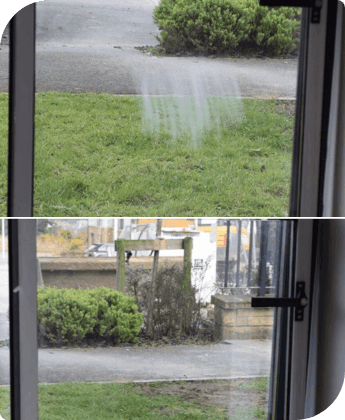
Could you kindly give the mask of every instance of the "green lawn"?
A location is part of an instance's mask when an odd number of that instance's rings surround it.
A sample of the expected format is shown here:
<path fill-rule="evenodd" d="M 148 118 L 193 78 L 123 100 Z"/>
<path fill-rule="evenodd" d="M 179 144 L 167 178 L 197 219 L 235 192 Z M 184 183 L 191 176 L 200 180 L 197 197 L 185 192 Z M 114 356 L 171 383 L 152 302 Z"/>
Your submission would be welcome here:
<path fill-rule="evenodd" d="M 107 383 L 86 383 L 68 382 L 51 385 L 38 384 L 39 412 L 39 420 L 59 420 L 63 419 L 78 420 L 152 420 L 166 418 L 173 420 L 223 420 L 228 419 L 226 410 L 212 406 L 202 405 L 184 401 L 180 398 L 172 396 L 167 396 L 164 392 L 150 395 L 142 395 L 134 383 L 123 384 Z M 231 416 L 231 420 L 267 420 L 267 410 L 260 408 L 243 408 L 237 410 L 235 414 Z M 0 387 L 0 412 L 4 420 L 10 420 L 10 404 L 9 387 Z M 264 392 L 268 391 L 268 378 L 258 378 L 248 385 Z M 157 382 L 145 385 L 158 387 L 170 383 Z M 260 381 L 265 384 L 265 388 L 257 385 Z"/>
<path fill-rule="evenodd" d="M 293 129 L 293 116 L 277 112 L 276 100 L 227 100 L 213 97 L 207 98 L 210 114 L 203 114 L 203 130 L 198 130 L 192 135 L 186 131 L 177 130 L 187 128 L 186 119 L 178 122 L 174 118 L 174 105 L 163 109 L 159 103 L 150 116 L 157 116 L 163 121 L 175 121 L 175 125 L 152 125 L 150 120 L 144 119 L 143 101 L 135 97 L 120 97 L 107 94 L 76 94 L 51 92 L 36 94 L 35 138 L 35 184 L 34 217 L 55 217 L 59 216 L 90 217 L 158 216 L 162 217 L 181 216 L 214 217 L 287 216 L 291 165 Z M 2 169 L 0 177 L 0 216 L 6 216 L 8 95 L 0 95 L 0 164 Z"/>

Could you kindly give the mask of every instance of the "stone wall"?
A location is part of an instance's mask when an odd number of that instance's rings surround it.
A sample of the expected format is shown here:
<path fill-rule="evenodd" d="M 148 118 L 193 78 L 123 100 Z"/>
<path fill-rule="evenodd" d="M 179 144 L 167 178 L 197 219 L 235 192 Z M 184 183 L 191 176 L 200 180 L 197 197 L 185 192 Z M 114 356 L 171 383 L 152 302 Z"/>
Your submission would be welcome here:
<path fill-rule="evenodd" d="M 217 339 L 223 340 L 240 339 L 272 339 L 274 309 L 270 308 L 251 308 L 251 296 L 236 295 L 213 295 L 210 303 L 214 304 L 215 334 Z"/>

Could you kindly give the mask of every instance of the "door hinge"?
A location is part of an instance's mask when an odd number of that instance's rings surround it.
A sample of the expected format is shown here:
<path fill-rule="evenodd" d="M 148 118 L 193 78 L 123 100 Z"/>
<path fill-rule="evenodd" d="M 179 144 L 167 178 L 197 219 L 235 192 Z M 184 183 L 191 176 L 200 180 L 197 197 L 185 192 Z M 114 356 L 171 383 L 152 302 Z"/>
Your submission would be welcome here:
<path fill-rule="evenodd" d="M 295 307 L 295 321 L 303 321 L 304 315 L 304 307 L 308 305 L 308 300 L 305 291 L 305 282 L 299 281 L 296 285 L 296 298 L 280 298 L 258 297 L 253 297 L 251 303 L 251 307 Z"/>

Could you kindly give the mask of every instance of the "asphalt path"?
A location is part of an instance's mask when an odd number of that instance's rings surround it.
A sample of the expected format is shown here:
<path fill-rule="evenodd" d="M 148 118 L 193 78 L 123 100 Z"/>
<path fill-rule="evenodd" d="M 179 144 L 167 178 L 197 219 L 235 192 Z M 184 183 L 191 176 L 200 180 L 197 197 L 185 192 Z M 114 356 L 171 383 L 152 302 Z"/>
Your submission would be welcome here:
<path fill-rule="evenodd" d="M 155 37 L 159 31 L 152 18 L 152 12 L 158 0 L 79 0 L 71 2 L 67 0 L 47 0 L 36 4 L 37 11 L 36 62 L 36 91 L 55 91 L 79 93 L 86 92 L 103 92 L 112 94 L 159 95 L 192 95 L 208 94 L 264 98 L 295 97 L 297 81 L 297 59 L 249 59 L 194 57 L 156 57 L 134 48 L 148 45 L 152 46 L 159 44 Z M 0 92 L 8 92 L 8 45 L 2 45 L 0 52 Z"/>
<path fill-rule="evenodd" d="M 269 376 L 270 372 L 271 350 L 271 341 L 241 340 L 231 340 L 226 343 L 200 346 L 193 345 L 169 346 L 154 348 L 107 348 L 85 349 L 38 349 L 38 375 L 39 383 L 56 383 L 73 381 L 82 382 L 119 382 L 169 380 L 228 379 L 242 377 Z M 9 385 L 9 347 L 0 347 L 0 385 Z"/>

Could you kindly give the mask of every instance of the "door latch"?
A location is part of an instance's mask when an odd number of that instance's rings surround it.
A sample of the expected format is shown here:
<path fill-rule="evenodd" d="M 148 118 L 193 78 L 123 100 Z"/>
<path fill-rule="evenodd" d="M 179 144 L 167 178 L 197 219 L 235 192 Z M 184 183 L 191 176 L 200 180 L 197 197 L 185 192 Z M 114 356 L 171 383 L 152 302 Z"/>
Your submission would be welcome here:
<path fill-rule="evenodd" d="M 251 307 L 295 307 L 295 321 L 303 321 L 304 313 L 304 307 L 308 305 L 308 300 L 305 291 L 305 282 L 299 281 L 296 285 L 296 298 L 280 298 L 258 297 L 253 297 L 251 303 Z"/>

